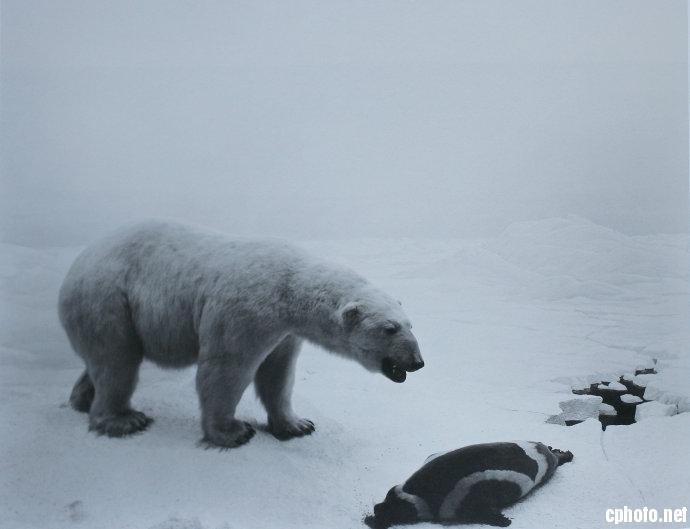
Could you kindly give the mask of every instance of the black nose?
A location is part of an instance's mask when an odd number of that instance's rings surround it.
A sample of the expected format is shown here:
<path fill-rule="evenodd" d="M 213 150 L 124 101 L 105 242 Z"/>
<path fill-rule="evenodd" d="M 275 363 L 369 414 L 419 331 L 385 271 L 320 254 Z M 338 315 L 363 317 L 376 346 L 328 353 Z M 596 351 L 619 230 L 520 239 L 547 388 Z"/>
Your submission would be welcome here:
<path fill-rule="evenodd" d="M 406 370 L 410 372 L 412 372 L 416 371 L 420 369 L 425 365 L 423 360 L 420 359 L 419 361 L 416 361 L 412 363 L 408 366 L 406 366 Z"/>

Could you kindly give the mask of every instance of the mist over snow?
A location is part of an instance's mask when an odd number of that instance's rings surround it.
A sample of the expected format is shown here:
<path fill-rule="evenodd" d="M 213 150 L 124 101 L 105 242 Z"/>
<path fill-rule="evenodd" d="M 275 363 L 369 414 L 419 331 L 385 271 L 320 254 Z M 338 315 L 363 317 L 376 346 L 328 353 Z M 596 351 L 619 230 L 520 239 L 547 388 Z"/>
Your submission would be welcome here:
<path fill-rule="evenodd" d="M 573 213 L 629 234 L 688 231 L 687 44 L 686 2 L 544 0 L 439 2 L 170 2 L 5 0 L 2 7 L 2 233 L 3 241 L 32 245 L 83 244 L 124 221 L 155 216 L 178 217 L 243 235 L 273 235 L 295 238 L 401 237 L 458 237 L 495 235 L 511 222 Z"/>
<path fill-rule="evenodd" d="M 430 454 L 474 443 L 521 439 L 540 441 L 576 454 L 546 487 L 506 511 L 514 529 L 596 529 L 605 527 L 604 510 L 619 507 L 680 508 L 690 499 L 687 444 L 690 433 L 690 264 L 688 158 L 688 3 L 680 0 L 511 0 L 336 2 L 2 0 L 0 38 L 0 527 L 13 529 L 356 529 L 390 487 L 407 478 Z M 317 424 L 314 435 L 282 443 L 266 432 L 266 414 L 250 388 L 239 403 L 238 416 L 258 429 L 248 445 L 228 451 L 202 450 L 194 369 L 163 370 L 145 362 L 132 404 L 156 420 L 147 432 L 125 439 L 104 438 L 87 431 L 87 417 L 68 407 L 69 392 L 83 368 L 58 322 L 56 303 L 61 280 L 81 248 L 121 224 L 151 217 L 169 217 L 243 236 L 276 236 L 290 239 L 314 254 L 351 267 L 403 302 L 427 365 L 400 385 L 306 343 L 297 365 L 294 408 Z M 621 375 L 645 385 L 639 423 L 600 429 L 597 397 L 576 399 L 572 389 L 615 380 Z M 571 428 L 546 421 L 571 408 L 589 418 Z M 652 367 L 659 373 L 634 375 L 636 368 Z"/>

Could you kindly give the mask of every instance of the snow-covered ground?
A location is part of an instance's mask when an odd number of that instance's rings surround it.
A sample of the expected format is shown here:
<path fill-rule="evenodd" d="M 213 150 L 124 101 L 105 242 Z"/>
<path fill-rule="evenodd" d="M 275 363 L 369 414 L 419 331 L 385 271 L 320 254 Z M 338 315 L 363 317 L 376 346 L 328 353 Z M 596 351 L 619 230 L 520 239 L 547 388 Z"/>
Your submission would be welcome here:
<path fill-rule="evenodd" d="M 400 299 L 412 320 L 428 366 L 399 385 L 308 345 L 300 358 L 295 393 L 296 410 L 318 424 L 313 436 L 282 443 L 260 430 L 247 446 L 225 452 L 199 449 L 200 428 L 193 369 L 167 372 L 145 364 L 133 403 L 157 421 L 143 434 L 127 439 L 100 438 L 87 431 L 86 418 L 66 405 L 68 394 L 82 368 L 56 321 L 56 290 L 78 248 L 34 249 L 8 245 L 0 246 L 0 347 L 0 526 L 5 528 L 230 529 L 346 529 L 362 527 L 361 519 L 392 485 L 402 481 L 432 453 L 477 442 L 518 439 L 538 440 L 574 452 L 574 462 L 561 468 L 550 484 L 507 511 L 516 529 L 605 527 L 605 509 L 620 507 L 682 508 L 690 497 L 690 413 L 648 418 L 630 426 L 611 426 L 604 432 L 593 418 L 571 428 L 544 422 L 559 411 L 559 402 L 572 399 L 571 386 L 629 372 L 657 357 L 659 372 L 647 386 L 654 397 L 687 412 L 690 395 L 690 326 L 688 237 L 667 235 L 630 237 L 576 217 L 515 224 L 497 238 L 466 241 L 365 240 L 302 243 L 312 251 L 350 265 Z M 262 427 L 266 418 L 252 391 L 246 392 L 238 415 Z"/>

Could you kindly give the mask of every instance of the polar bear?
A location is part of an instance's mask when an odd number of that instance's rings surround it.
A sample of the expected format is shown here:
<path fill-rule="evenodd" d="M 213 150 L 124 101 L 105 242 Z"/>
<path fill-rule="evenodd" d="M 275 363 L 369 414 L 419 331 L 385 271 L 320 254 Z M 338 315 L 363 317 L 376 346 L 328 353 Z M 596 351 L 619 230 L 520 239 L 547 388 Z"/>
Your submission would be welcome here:
<path fill-rule="evenodd" d="M 255 433 L 250 425 L 234 418 L 235 408 L 251 381 L 267 412 L 269 431 L 280 440 L 312 433 L 313 423 L 294 414 L 291 403 L 296 358 L 303 339 L 360 363 L 367 370 L 380 372 L 395 382 L 404 382 L 407 372 L 419 370 L 424 364 L 408 318 L 398 302 L 349 269 L 315 259 L 296 247 L 277 240 L 234 239 L 204 229 L 163 221 L 151 221 L 124 228 L 84 250 L 76 259 L 65 278 L 59 294 L 59 317 L 73 348 L 87 366 L 74 387 L 69 401 L 75 409 L 89 413 L 89 428 L 107 436 L 125 436 L 145 429 L 152 419 L 130 407 L 130 399 L 136 386 L 139 367 L 144 358 L 164 367 L 181 368 L 197 362 L 196 386 L 200 402 L 203 438 L 208 444 L 228 448 L 245 444 Z"/>

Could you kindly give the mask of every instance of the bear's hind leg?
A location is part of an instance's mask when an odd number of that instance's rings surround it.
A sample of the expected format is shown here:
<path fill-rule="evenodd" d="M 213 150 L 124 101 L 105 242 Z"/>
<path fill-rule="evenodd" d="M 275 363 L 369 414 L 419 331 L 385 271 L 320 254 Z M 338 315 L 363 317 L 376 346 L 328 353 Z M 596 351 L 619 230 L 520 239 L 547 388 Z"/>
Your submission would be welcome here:
<path fill-rule="evenodd" d="M 89 429 L 111 437 L 123 437 L 146 429 L 154 420 L 141 412 L 134 410 L 130 407 L 130 399 L 136 386 L 141 358 L 135 359 L 126 359 L 119 357 L 117 362 L 111 361 L 105 364 L 91 365 L 89 369 L 89 375 L 94 384 L 95 390 L 95 395 L 89 411 Z"/>
<path fill-rule="evenodd" d="M 90 378 L 87 370 L 85 370 L 75 384 L 71 393 L 69 401 L 73 409 L 80 412 L 88 413 L 95 395 L 95 389 L 93 383 Z"/>
<path fill-rule="evenodd" d="M 275 347 L 258 368 L 255 378 L 255 385 L 256 391 L 268 414 L 268 428 L 276 438 L 283 440 L 311 434 L 315 429 L 313 422 L 308 419 L 299 418 L 293 411 L 291 401 L 295 367 L 301 341 L 292 335 L 288 335 Z"/>

